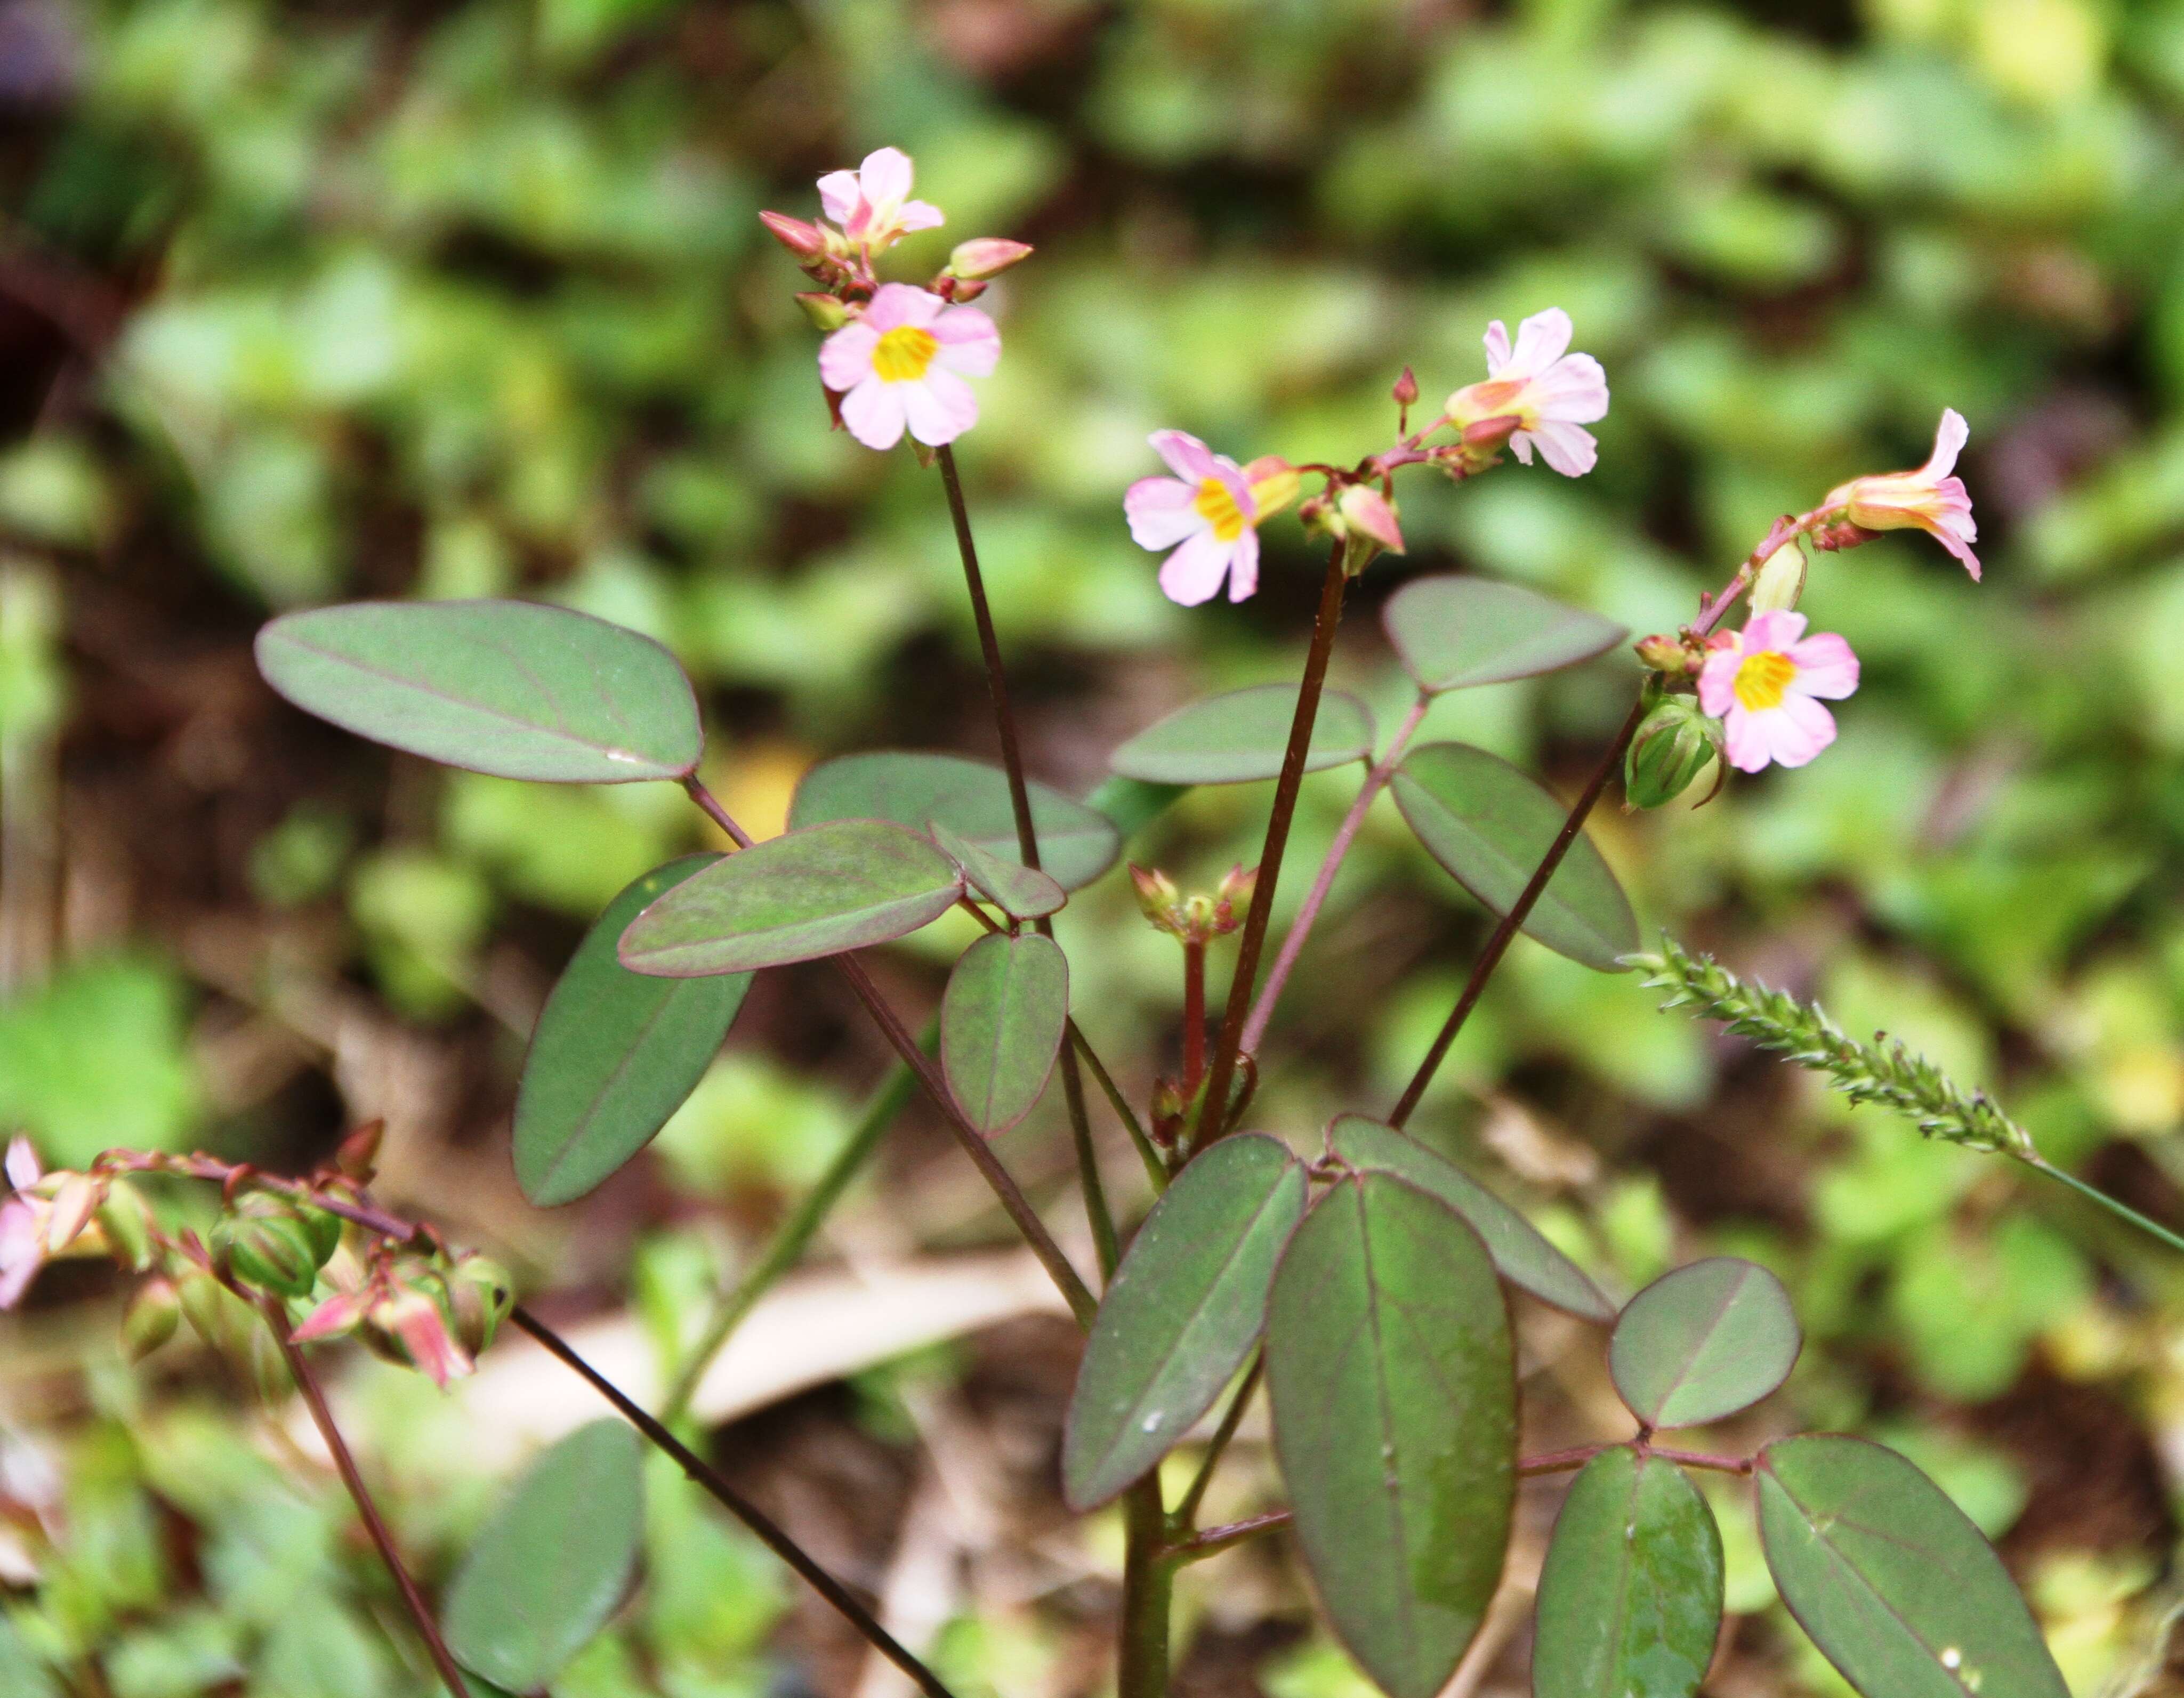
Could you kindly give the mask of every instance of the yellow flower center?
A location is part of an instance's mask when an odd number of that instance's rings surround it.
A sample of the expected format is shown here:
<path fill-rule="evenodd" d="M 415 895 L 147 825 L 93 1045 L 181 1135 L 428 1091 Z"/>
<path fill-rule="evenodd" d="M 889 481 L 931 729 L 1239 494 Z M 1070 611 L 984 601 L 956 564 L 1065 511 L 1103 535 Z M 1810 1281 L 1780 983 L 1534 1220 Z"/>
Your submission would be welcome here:
<path fill-rule="evenodd" d="M 939 346 L 938 339 L 925 328 L 903 324 L 883 333 L 872 352 L 873 371 L 884 382 L 895 383 L 921 380 L 932 363 Z"/>
<path fill-rule="evenodd" d="M 1763 711 L 1780 706 L 1787 688 L 1799 670 L 1796 663 L 1780 651 L 1763 650 L 1751 654 L 1741 663 L 1733 682 L 1733 691 L 1738 704 L 1748 711 Z"/>
<path fill-rule="evenodd" d="M 1207 477 L 1201 482 L 1192 504 L 1196 511 L 1211 523 L 1217 538 L 1224 543 L 1235 541 L 1246 527 L 1246 518 L 1226 483 L 1216 477 Z"/>

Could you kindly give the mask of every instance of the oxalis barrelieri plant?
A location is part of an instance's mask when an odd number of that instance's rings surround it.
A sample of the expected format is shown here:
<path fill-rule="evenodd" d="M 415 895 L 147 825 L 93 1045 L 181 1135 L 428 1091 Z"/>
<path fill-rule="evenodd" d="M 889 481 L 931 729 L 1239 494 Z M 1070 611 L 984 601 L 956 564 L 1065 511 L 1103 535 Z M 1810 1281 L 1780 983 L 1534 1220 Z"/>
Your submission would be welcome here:
<path fill-rule="evenodd" d="M 1573 804 L 1482 749 L 1412 740 L 1437 695 L 1550 672 L 1607 653 L 1627 632 L 1520 587 L 1462 575 L 1413 578 L 1384 613 L 1417 700 L 1384 747 L 1362 703 L 1324 685 L 1349 585 L 1383 554 L 1402 553 L 1398 477 L 1589 473 L 1610 391 L 1559 309 L 1485 330 L 1486 370 L 1413 429 L 1420 389 L 1407 369 L 1394 391 L 1394 439 L 1348 465 L 1230 458 L 1178 430 L 1150 439 L 1164 466 L 1123 496 L 1127 524 L 1180 604 L 1255 593 L 1262 528 L 1290 509 L 1328 554 L 1302 676 L 1191 703 L 1114 750 L 1112 782 L 1080 803 L 1028 777 L 951 443 L 972 426 L 1003 340 L 978 298 L 1032 249 L 998 237 L 965 242 L 927 285 L 883 279 L 880 262 L 903 233 L 941 224 L 894 148 L 819 181 L 823 220 L 762 214 L 816 287 L 798 298 L 824 335 L 816 365 L 833 422 L 876 453 L 902 442 L 939 472 L 990 688 L 1002 763 L 883 750 L 827 760 L 802 780 L 784 834 L 757 843 L 697 777 L 704 738 L 695 692 L 671 654 L 644 636 L 557 606 L 515 601 L 365 603 L 284 615 L 259 634 L 260 670 L 287 700 L 360 736 L 454 766 L 543 783 L 678 783 L 736 846 L 657 867 L 615 899 L 579 946 L 537 1022 L 514 1115 L 514 1162 L 526 1194 L 547 1206 L 581 1198 L 640 1151 L 697 1083 L 760 971 L 831 960 L 900 1060 L 833 1166 L 710 1317 L 658 1411 L 642 1410 L 520 1305 L 503 1272 L 371 1202 L 368 1129 L 320 1173 L 288 1179 L 211 1160 L 112 1152 L 81 1173 L 45 1173 L 19 1148 L 0 1221 L 0 1294 L 12 1301 L 49 1257 L 106 1253 L 146 1277 L 124 1325 L 140 1351 L 188 1320 L 269 1383 L 298 1385 L 449 1691 L 541 1690 L 613 1606 L 634 1561 L 637 1449 L 621 1427 L 585 1429 L 543 1458 L 434 1612 L 410 1578 L 318 1392 L 307 1348 L 348 1335 L 445 1382 L 514 1323 L 569 1366 L 745 1523 L 928 1695 L 948 1689 L 867 1607 L 673 1436 L 700 1372 L 772 1280 L 794 1261 L 893 1117 L 922 1091 L 983 1177 L 1087 1334 L 1060 1461 L 1063 1495 L 1081 1512 L 1119 1502 L 1127 1539 L 1113 1679 L 1122 1698 L 1166 1691 L 1174 1574 L 1256 1536 L 1292 1538 L 1334 1631 L 1393 1698 L 1430 1698 L 1457 1670 L 1500 1584 L 1520 1482 L 1575 1470 L 1540 1582 L 1533 1681 L 1540 1698 L 1691 1698 L 1713 1660 L 1724 1608 L 1722 1540 L 1691 1468 L 1748 1479 L 1768 1563 L 1789 1610 L 1861 1693 L 2063 1698 L 2063 1681 L 1997 1556 L 1944 1494 L 1897 1453 L 1843 1434 L 1802 1434 L 1733 1456 L 1661 1442 L 1747 1408 L 1784 1382 L 1802 1343 L 1786 1293 L 1763 1268 L 1724 1257 L 1680 1267 L 1620 1305 L 1496 1195 L 1405 1129 L 1516 933 L 1603 971 L 1633 965 L 1636 921 L 1584 823 L 1619 770 L 1629 806 L 1821 754 L 1859 677 L 1856 655 L 1794 610 L 1810 559 L 1902 527 L 1927 531 L 1979 577 L 1970 498 L 1952 470 L 1967 426 L 1947 411 L 1925 467 L 1853 479 L 1774 525 L 1683 628 L 1635 644 L 1644 676 L 1628 717 Z M 1305 1133 L 1250 1125 L 1261 1044 L 1346 854 L 1383 788 L 1435 860 L 1498 919 L 1400 1100 Z M 1189 787 L 1273 781 L 1262 855 L 1201 895 L 1158 869 L 1131 868 L 1145 916 L 1181 946 L 1182 1068 L 1134 1105 L 1070 1010 L 1070 968 L 1051 917 L 1120 860 L 1124 838 Z M 2008 1120 L 1901 1053 L 1875 1049 L 1673 949 L 1646 963 L 1685 999 L 1946 1134 L 2036 1161 Z M 1596 1325 L 1635 1431 L 1562 1453 L 1520 1456 L 1511 1289 Z M 993 1150 L 1059 1073 L 1096 1267 L 1077 1267 Z M 1260 971 L 1302 776 L 1355 762 L 1364 777 L 1272 965 Z M 883 996 L 860 954 L 962 908 L 983 929 L 955 965 L 933 1030 Z M 1201 1526 L 1199 1511 L 1247 1405 L 1264 1386 L 1288 1506 L 1227 1526 Z M 1109 1114 L 1143 1159 L 1150 1208 L 1126 1241 L 1095 1155 Z M 164 1226 L 140 1188 L 151 1173 L 216 1184 L 223 1206 L 205 1235 Z M 1163 1488 L 1161 1464 L 1187 1442 L 1201 1460 L 1179 1495 Z M 520 1537 L 559 1506 L 583 1518 L 583 1538 Z M 1217 1009 L 1208 998 L 1209 955 L 1232 935 L 1234 956 Z M 527 1610 L 535 1596 L 596 1601 L 592 1613 Z"/>

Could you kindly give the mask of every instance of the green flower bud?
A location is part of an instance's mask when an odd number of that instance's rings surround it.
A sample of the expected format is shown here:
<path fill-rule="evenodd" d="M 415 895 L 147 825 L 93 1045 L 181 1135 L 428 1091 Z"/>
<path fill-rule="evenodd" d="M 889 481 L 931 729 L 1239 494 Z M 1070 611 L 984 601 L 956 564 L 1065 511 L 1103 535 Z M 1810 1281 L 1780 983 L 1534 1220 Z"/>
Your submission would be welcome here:
<path fill-rule="evenodd" d="M 1808 560 L 1797 539 L 1793 537 L 1769 556 L 1758 571 L 1750 593 L 1750 610 L 1753 613 L 1793 610 L 1806 583 Z"/>
<path fill-rule="evenodd" d="M 342 1217 L 326 1210 L 304 1205 L 298 1212 L 311 1239 L 317 1265 L 322 1268 L 339 1250 L 347 1222 Z"/>
<path fill-rule="evenodd" d="M 210 1248 L 216 1260 L 223 1261 L 238 1280 L 284 1297 L 309 1296 L 315 1281 L 320 1261 L 312 1234 L 299 1215 L 292 1211 L 285 1214 L 254 1211 L 227 1216 L 215 1224 L 210 1236 Z"/>
<path fill-rule="evenodd" d="M 448 1306 L 458 1342 L 474 1357 L 488 1348 L 514 1304 L 513 1285 L 505 1270 L 488 1257 L 473 1255 L 463 1256 L 448 1275 Z"/>
<path fill-rule="evenodd" d="M 142 1194 L 125 1180 L 117 1178 L 109 1183 L 105 1196 L 94 1214 L 116 1261 L 131 1272 L 142 1272 L 152 1267 L 153 1219 Z"/>
<path fill-rule="evenodd" d="M 1657 808 L 1680 796 L 1722 753 L 1724 735 L 1720 722 L 1707 716 L 1693 696 L 1679 694 L 1665 697 L 1642 721 L 1626 755 L 1624 780 L 1627 804 L 1635 808 Z"/>
<path fill-rule="evenodd" d="M 171 1282 L 162 1277 L 144 1281 L 125 1309 L 121 1323 L 121 1339 L 125 1357 L 132 1363 L 142 1361 L 174 1336 L 182 1317 L 182 1306 L 177 1289 Z"/>

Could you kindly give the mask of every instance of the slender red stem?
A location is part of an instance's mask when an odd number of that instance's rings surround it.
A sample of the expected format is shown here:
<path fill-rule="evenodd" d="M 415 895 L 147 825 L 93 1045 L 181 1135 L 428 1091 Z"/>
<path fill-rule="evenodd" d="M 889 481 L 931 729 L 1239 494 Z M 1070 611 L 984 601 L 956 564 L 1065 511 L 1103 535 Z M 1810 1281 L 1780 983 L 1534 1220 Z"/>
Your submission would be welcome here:
<path fill-rule="evenodd" d="M 303 1353 L 290 1338 L 287 1316 L 278 1300 L 263 1294 L 255 1300 L 278 1344 L 287 1364 L 372 1541 L 392 1578 L 451 1698 L 470 1698 L 469 1689 L 420 1590 L 408 1572 Z"/>
<path fill-rule="evenodd" d="M 1184 940 L 1183 1075 L 1181 1091 L 1186 1101 L 1195 1092 L 1204 1072 L 1206 1024 L 1205 991 L 1205 943 L 1194 938 Z"/>
<path fill-rule="evenodd" d="M 1290 1524 L 1294 1512 L 1281 1509 L 1205 1530 L 1167 1548 L 1164 1555 L 1170 1562 L 1180 1565 L 1202 1560 L 1257 1534 Z"/>
<path fill-rule="evenodd" d="M 1216 1044 L 1192 1143 L 1200 1146 L 1220 1136 L 1228 1116 L 1228 1096 L 1269 919 L 1346 587 L 1344 539 L 1337 538 L 1333 545 L 1259 864 L 1254 895 L 1240 938 L 1237 960 L 1228 990 L 1220 1037 Z"/>
<path fill-rule="evenodd" d="M 1519 1460 L 1515 1467 L 1518 1477 L 1528 1477 L 1573 1470 L 1582 1467 L 1594 1457 L 1615 1446 L 1606 1443 L 1587 1445 Z"/>

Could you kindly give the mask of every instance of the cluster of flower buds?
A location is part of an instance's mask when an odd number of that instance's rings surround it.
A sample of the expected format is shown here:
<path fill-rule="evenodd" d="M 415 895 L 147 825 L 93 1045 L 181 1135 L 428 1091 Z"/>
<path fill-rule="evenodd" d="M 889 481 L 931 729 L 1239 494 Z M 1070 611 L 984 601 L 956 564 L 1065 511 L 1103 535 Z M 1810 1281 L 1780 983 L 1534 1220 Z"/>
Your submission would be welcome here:
<path fill-rule="evenodd" d="M 296 1343 L 355 1333 L 373 1350 L 429 1373 L 440 1384 L 469 1370 L 511 1307 L 512 1286 L 505 1272 L 486 1257 L 450 1252 L 432 1233 L 372 1210 L 363 1199 L 381 1135 L 376 1122 L 349 1135 L 328 1166 L 305 1181 L 276 1180 L 209 1157 L 111 1150 L 83 1172 L 43 1172 L 28 1140 L 14 1139 L 4 1161 L 10 1191 L 0 1203 L 0 1308 L 18 1303 L 41 1268 L 57 1257 L 103 1257 L 143 1278 L 123 1312 L 124 1353 L 138 1361 L 171 1339 L 184 1320 L 270 1397 L 289 1385 L 284 1357 L 254 1298 L 304 1316 L 290 1336 Z M 222 1210 L 206 1232 L 164 1227 L 135 1182 L 144 1172 L 219 1182 Z"/>
<path fill-rule="evenodd" d="M 1202 945 L 1214 938 L 1227 935 L 1240 927 L 1255 891 L 1259 870 L 1235 865 L 1225 874 L 1212 894 L 1195 894 L 1185 898 L 1167 874 L 1132 863 L 1128 867 L 1140 910 L 1153 926 L 1187 944 Z"/>
<path fill-rule="evenodd" d="M 869 153 L 857 170 L 830 172 L 816 184 L 827 221 L 805 221 L 772 211 L 760 212 L 760 220 L 821 288 L 796 296 L 809 318 L 827 337 L 819 354 L 820 375 L 834 422 L 869 448 L 889 449 L 907 432 L 922 452 L 948 445 L 977 421 L 978 404 L 966 379 L 989 376 L 1000 354 L 999 335 L 988 315 L 965 304 L 984 292 L 994 277 L 1030 255 L 1030 245 L 1001 237 L 977 237 L 956 245 L 946 266 L 925 287 L 879 281 L 876 258 L 909 233 L 939 226 L 945 220 L 939 209 L 911 197 L 915 170 L 908 154 L 891 147 Z"/>
<path fill-rule="evenodd" d="M 1301 504 L 1298 515 L 1307 536 L 1343 538 L 1345 542 L 1344 570 L 1347 576 L 1357 577 L 1384 551 L 1400 554 L 1407 552 L 1393 497 L 1369 483 L 1338 483 Z"/>

